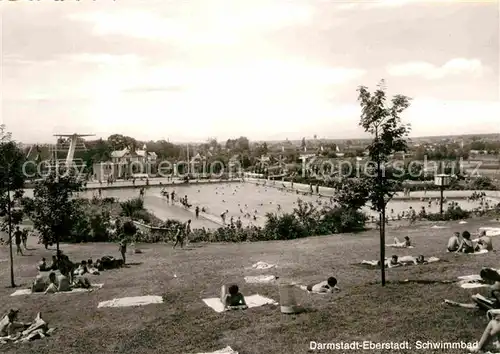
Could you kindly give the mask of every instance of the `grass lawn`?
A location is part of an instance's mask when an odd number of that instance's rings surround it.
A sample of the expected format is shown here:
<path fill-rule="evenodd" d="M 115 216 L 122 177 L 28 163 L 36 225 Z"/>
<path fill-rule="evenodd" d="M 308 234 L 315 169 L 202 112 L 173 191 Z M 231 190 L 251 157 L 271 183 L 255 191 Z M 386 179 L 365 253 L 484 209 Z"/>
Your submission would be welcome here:
<path fill-rule="evenodd" d="M 19 307 L 22 320 L 31 320 L 39 310 L 47 322 L 58 329 L 52 337 L 25 344 L 8 344 L 1 347 L 1 353 L 128 353 L 195 353 L 220 349 L 228 345 L 242 354 L 273 354 L 308 353 L 310 341 L 320 342 L 369 340 L 378 342 L 425 341 L 460 341 L 473 342 L 478 340 L 487 322 L 484 314 L 471 310 L 450 307 L 441 303 L 446 298 L 469 303 L 469 295 L 488 289 L 463 290 L 455 284 L 423 285 L 419 284 L 389 285 L 384 288 L 374 283 L 380 279 L 379 271 L 364 268 L 355 264 L 364 259 L 377 259 L 379 250 L 377 230 L 356 235 L 344 234 L 291 241 L 238 244 L 207 244 L 194 246 L 192 250 L 173 250 L 170 245 L 156 244 L 140 245 L 143 254 L 129 255 L 128 262 L 141 264 L 104 272 L 97 276 L 89 276 L 92 282 L 105 284 L 102 289 L 90 293 L 24 296 L 10 297 L 8 247 L 4 246 L 0 249 L 1 310 L 4 314 L 10 307 Z M 445 250 L 447 240 L 453 231 L 475 231 L 480 226 L 494 225 L 488 220 L 475 220 L 465 226 L 452 221 L 443 229 L 432 229 L 427 222 L 411 227 L 388 228 L 388 244 L 394 236 L 403 237 L 408 234 L 417 248 L 397 251 L 388 248 L 387 254 L 436 256 L 448 262 L 387 270 L 388 281 L 410 279 L 435 279 L 452 280 L 460 275 L 477 274 L 482 266 L 499 267 L 500 261 L 496 253 L 475 256 L 447 254 Z M 323 280 L 333 274 L 338 278 L 342 293 L 333 296 L 310 295 L 298 290 L 298 299 L 309 311 L 299 315 L 282 315 L 277 305 L 218 314 L 204 304 L 202 298 L 218 296 L 222 284 L 238 283 L 243 294 L 260 294 L 279 301 L 279 291 L 277 285 L 252 285 L 243 283 L 243 275 L 274 274 L 282 278 L 307 283 Z M 35 264 L 44 255 L 48 260 L 52 254 L 33 241 L 30 256 L 15 256 L 16 282 L 24 287 L 36 276 Z M 135 308 L 96 308 L 99 302 L 117 297 L 162 294 L 166 296 L 166 303 Z M 118 256 L 117 244 L 83 244 L 79 245 L 62 245 L 62 249 L 75 261 L 91 257 L 95 259 L 107 254 Z M 245 270 L 257 261 L 279 264 L 275 271 Z M 385 353 L 390 352 L 374 350 L 358 352 Z M 456 349 L 438 353 L 458 353 Z M 424 354 L 432 350 L 419 350 Z"/>

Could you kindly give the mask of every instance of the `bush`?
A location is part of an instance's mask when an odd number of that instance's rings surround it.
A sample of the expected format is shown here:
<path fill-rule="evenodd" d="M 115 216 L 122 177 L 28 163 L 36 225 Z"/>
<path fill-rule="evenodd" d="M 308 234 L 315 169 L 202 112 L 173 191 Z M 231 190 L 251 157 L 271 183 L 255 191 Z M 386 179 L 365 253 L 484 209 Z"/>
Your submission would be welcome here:
<path fill-rule="evenodd" d="M 122 207 L 121 215 L 124 216 L 132 218 L 135 212 L 146 210 L 144 208 L 144 202 L 142 198 L 137 197 L 126 201 L 121 203 L 120 202 L 121 209 Z"/>
<path fill-rule="evenodd" d="M 442 217 L 439 213 L 433 213 L 427 214 L 426 219 L 430 221 L 449 221 L 462 220 L 471 217 L 471 211 L 463 210 L 460 206 L 454 205 L 450 205 L 443 213 Z"/>

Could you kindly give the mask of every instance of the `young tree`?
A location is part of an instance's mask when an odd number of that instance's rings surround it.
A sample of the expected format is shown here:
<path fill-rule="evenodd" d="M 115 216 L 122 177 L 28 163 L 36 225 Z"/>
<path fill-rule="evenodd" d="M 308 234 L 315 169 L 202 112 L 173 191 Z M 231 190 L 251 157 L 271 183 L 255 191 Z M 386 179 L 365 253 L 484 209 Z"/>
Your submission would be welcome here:
<path fill-rule="evenodd" d="M 34 210 L 31 216 L 34 226 L 40 233 L 45 244 L 50 243 L 55 243 L 58 252 L 59 250 L 59 242 L 62 236 L 70 236 L 73 225 L 78 217 L 80 209 L 72 198 L 74 192 L 82 191 L 82 183 L 71 173 L 67 173 L 61 170 L 57 171 L 53 168 L 46 177 L 35 185 L 33 203 Z"/>
<path fill-rule="evenodd" d="M 374 211 L 379 212 L 380 234 L 380 258 L 382 286 L 385 286 L 385 212 L 387 204 L 394 195 L 402 181 L 404 173 L 399 176 L 389 165 L 391 156 L 396 152 L 407 151 L 407 143 L 406 139 L 410 131 L 410 126 L 402 123 L 401 115 L 410 105 L 410 98 L 400 95 L 393 96 L 389 105 L 387 103 L 385 82 L 382 80 L 373 94 L 364 85 L 358 88 L 358 98 L 362 111 L 359 125 L 374 138 L 367 148 L 372 164 L 365 171 L 364 176 L 370 187 L 368 198 Z"/>
<path fill-rule="evenodd" d="M 23 171 L 23 165 L 25 160 L 24 155 L 15 142 L 11 140 L 11 134 L 6 132 L 4 125 L 0 125 L 0 215 L 4 220 L 2 228 L 7 230 L 9 241 L 10 267 L 11 286 L 15 287 L 13 258 L 12 241 L 12 231 L 14 227 L 22 222 L 23 217 L 22 210 L 15 207 L 22 197 L 25 178 Z"/>

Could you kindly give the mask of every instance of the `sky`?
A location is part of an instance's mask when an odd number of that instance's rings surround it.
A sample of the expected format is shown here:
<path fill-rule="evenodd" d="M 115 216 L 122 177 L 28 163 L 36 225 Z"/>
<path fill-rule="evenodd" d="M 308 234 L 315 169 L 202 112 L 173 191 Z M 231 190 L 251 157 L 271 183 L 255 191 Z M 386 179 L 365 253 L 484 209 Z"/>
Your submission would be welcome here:
<path fill-rule="evenodd" d="M 412 105 L 401 117 L 412 126 L 412 136 L 500 133 L 499 1 L 432 1 L 390 0 L 368 1 L 299 0 L 105 0 L 26 1 L 0 1 L 1 21 L 1 120 L 16 140 L 28 143 L 54 141 L 53 134 L 90 133 L 102 137 L 117 133 L 133 136 L 139 140 L 204 141 L 211 136 L 221 140 L 242 136 L 255 140 L 299 139 L 313 136 L 336 139 L 367 137 L 358 125 L 360 112 L 356 89 L 361 85 L 374 89 L 381 79 L 385 79 L 389 95 L 402 94 L 412 98 Z"/>

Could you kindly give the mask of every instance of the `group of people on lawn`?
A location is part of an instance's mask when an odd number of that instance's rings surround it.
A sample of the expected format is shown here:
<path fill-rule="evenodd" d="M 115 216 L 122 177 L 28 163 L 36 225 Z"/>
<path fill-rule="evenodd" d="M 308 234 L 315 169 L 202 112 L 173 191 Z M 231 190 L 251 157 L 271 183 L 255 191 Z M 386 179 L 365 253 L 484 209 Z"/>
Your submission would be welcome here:
<path fill-rule="evenodd" d="M 468 231 L 464 231 L 461 235 L 458 231 L 452 236 L 450 238 L 448 242 L 447 249 L 449 252 L 464 253 L 472 253 L 477 252 L 482 250 L 491 251 L 493 250 L 492 241 L 491 237 L 487 236 L 486 231 L 482 230 L 478 238 L 475 242 L 471 239 L 471 235 Z"/>
<path fill-rule="evenodd" d="M 98 275 L 100 271 L 117 268 L 125 265 L 126 257 L 127 242 L 125 238 L 119 242 L 119 250 L 123 259 L 116 259 L 111 256 L 104 256 L 93 263 L 93 259 L 83 260 L 78 264 L 71 262 L 68 256 L 58 249 L 56 255 L 52 256 L 52 261 L 49 266 L 43 257 L 36 268 L 41 272 L 49 272 L 48 279 L 41 273 L 37 275 L 31 286 L 32 293 L 39 292 L 43 292 L 47 294 L 58 292 L 70 291 L 75 288 L 82 288 L 89 289 L 91 285 L 90 281 L 83 275 L 88 274 Z M 57 276 L 55 271 L 60 271 Z"/>

